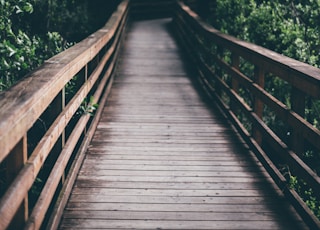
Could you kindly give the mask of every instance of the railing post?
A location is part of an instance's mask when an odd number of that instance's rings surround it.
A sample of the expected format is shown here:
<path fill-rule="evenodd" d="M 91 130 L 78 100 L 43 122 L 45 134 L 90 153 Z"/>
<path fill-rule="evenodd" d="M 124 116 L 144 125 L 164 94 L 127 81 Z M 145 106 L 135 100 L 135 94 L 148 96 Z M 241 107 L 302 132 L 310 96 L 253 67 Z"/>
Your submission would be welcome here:
<path fill-rule="evenodd" d="M 221 60 L 223 59 L 223 52 L 224 52 L 222 47 L 220 46 L 218 46 L 216 52 L 216 57 Z M 216 74 L 219 78 L 223 79 L 223 73 L 222 68 L 218 65 L 217 64 L 217 69 L 215 70 Z M 215 90 L 217 95 L 221 98 L 222 98 L 223 91 L 222 91 L 220 87 L 216 87 L 216 89 Z"/>
<path fill-rule="evenodd" d="M 65 90 L 66 92 L 65 86 L 61 91 L 56 97 L 51 104 L 52 108 L 52 113 L 53 117 L 57 117 L 63 110 L 65 107 L 66 95 Z M 63 130 L 60 137 L 57 141 L 51 152 L 49 157 L 55 161 L 58 157 L 65 144 L 66 138 L 66 134 L 65 130 Z M 62 184 L 64 181 L 64 176 L 65 178 L 64 174 L 61 179 Z"/>
<path fill-rule="evenodd" d="M 255 66 L 254 77 L 254 82 L 259 86 L 262 88 L 264 88 L 265 82 L 265 71 L 261 68 L 257 66 Z M 254 96 L 254 109 L 253 107 L 254 112 L 258 117 L 262 119 L 263 115 L 264 105 L 260 98 L 256 96 Z M 252 132 L 254 138 L 259 145 L 263 144 L 262 143 L 262 136 L 260 132 L 257 128 L 253 127 Z"/>
<path fill-rule="evenodd" d="M 232 54 L 231 57 L 231 64 L 234 69 L 239 70 L 240 60 L 239 56 L 234 54 Z M 231 84 L 232 90 L 238 94 L 239 90 L 239 81 L 234 77 L 232 77 Z M 236 108 L 236 104 L 231 101 L 230 103 L 230 107 L 233 112 L 236 112 L 234 111 L 238 108 Z"/>
<path fill-rule="evenodd" d="M 231 60 L 232 62 L 232 67 L 236 69 L 237 70 L 239 70 L 240 60 L 239 56 L 238 55 L 232 54 Z M 232 89 L 236 92 L 240 91 L 239 90 L 239 84 L 238 80 L 233 77 L 232 80 Z"/>
<path fill-rule="evenodd" d="M 305 104 L 306 96 L 304 93 L 297 89 L 293 87 L 291 91 L 291 108 L 294 112 L 298 114 L 303 118 L 304 118 L 305 114 Z M 304 152 L 304 139 L 300 131 L 292 127 L 291 140 L 291 147 L 297 154 L 301 156 Z"/>
<path fill-rule="evenodd" d="M 87 64 L 86 66 L 85 64 L 83 76 L 82 83 L 83 84 L 88 81 L 89 75 L 89 65 Z M 87 127 L 85 127 L 83 133 L 85 136 L 87 132 Z M 100 59 L 99 56 L 98 58 Z"/>
<path fill-rule="evenodd" d="M 15 178 L 26 162 L 27 160 L 27 137 L 25 134 L 24 136 L 17 144 L 8 156 L 6 160 L 6 164 L 7 172 L 6 170 L 7 185 L 9 186 L 11 183 Z M 14 218 L 11 223 L 9 229 L 21 229 L 24 225 L 26 221 L 28 218 L 28 194 L 23 201 Z"/>
<path fill-rule="evenodd" d="M 66 103 L 66 87 L 64 87 L 61 93 L 62 94 L 61 97 L 61 111 L 63 111 L 65 107 Z M 66 142 L 66 130 L 64 129 L 61 135 L 61 149 L 63 149 Z M 63 185 L 65 181 L 65 172 L 62 176 L 61 181 Z"/>
<path fill-rule="evenodd" d="M 84 77 L 84 81 L 85 83 L 88 79 L 88 65 L 89 64 L 85 65 L 85 69 L 84 72 L 85 70 Z"/>

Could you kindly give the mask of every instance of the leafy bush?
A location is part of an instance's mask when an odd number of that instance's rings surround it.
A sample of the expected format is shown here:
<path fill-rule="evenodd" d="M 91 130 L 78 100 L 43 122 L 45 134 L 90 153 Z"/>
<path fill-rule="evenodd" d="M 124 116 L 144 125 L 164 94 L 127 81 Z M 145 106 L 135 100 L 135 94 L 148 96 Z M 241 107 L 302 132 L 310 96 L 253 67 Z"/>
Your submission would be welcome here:
<path fill-rule="evenodd" d="M 107 0 L 109 1 L 101 0 L 55 0 L 45 1 L 35 0 L 34 11 L 37 13 L 30 16 L 29 20 L 32 25 L 37 25 L 27 28 L 34 34 L 44 34 L 48 31 L 56 31 L 60 33 L 65 40 L 73 42 L 78 42 L 102 26 L 107 20 L 110 15 L 118 4 L 120 0 Z"/>
<path fill-rule="evenodd" d="M 213 26 L 222 31 L 237 37 L 262 46 L 298 60 L 308 63 L 315 66 L 320 66 L 320 12 L 320 0 L 314 0 L 303 1 L 293 0 L 259 1 L 249 0 L 215 0 L 211 15 L 207 19 Z"/>
<path fill-rule="evenodd" d="M 32 70 L 42 64 L 43 61 L 62 51 L 74 43 L 81 40 L 100 27 L 104 24 L 119 2 L 119 0 L 109 0 L 111 1 L 97 0 L 92 1 L 86 0 L 52 0 L 48 1 L 32 0 L 0 0 L 0 87 L 0 91 L 5 90 Z"/>
<path fill-rule="evenodd" d="M 27 14 L 31 14 L 33 11 L 33 6 L 30 1 L 22 0 L 17 1 L 11 0 L 1 0 L 0 3 L 1 6 L 0 11 L 1 16 L 0 20 L 0 91 L 9 87 L 24 76 L 33 69 L 40 65 L 44 60 L 63 50 L 64 39 L 57 32 L 47 32 L 44 36 L 35 35 L 31 35 L 21 28 L 18 22 Z"/>

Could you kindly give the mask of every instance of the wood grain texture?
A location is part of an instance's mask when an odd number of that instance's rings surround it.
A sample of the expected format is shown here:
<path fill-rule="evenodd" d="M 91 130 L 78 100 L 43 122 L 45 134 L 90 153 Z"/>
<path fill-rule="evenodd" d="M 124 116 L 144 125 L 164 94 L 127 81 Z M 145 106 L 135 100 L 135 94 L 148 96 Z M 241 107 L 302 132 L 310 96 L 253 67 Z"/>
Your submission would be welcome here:
<path fill-rule="evenodd" d="M 188 70 L 188 63 L 182 61 L 179 50 L 169 32 L 169 20 L 163 19 L 133 22 L 128 31 L 125 44 L 120 57 L 121 61 L 112 91 L 74 187 L 60 224 L 60 229 L 304 229 L 305 227 L 293 212 L 291 207 L 283 198 L 281 191 L 277 190 L 261 165 L 223 118 L 200 96 Z"/>
<path fill-rule="evenodd" d="M 0 164 L 7 156 L 9 160 L 17 153 L 21 154 L 20 158 L 25 158 L 14 178 L 10 178 L 13 182 L 9 183 L 4 194 L 0 200 L 0 229 L 7 229 L 11 222 L 26 225 L 24 229 L 39 229 L 50 205 L 54 196 L 59 192 L 59 186 L 61 175 L 63 178 L 67 164 L 76 145 L 80 143 L 81 132 L 88 126 L 89 117 L 80 120 L 79 125 L 73 130 L 75 134 L 68 137 L 60 156 L 44 187 L 42 192 L 30 215 L 25 211 L 22 220 L 14 219 L 22 202 L 27 209 L 27 196 L 38 175 L 52 148 L 57 145 L 57 140 L 65 138 L 65 130 L 70 120 L 75 114 L 81 104 L 88 95 L 94 93 L 95 98 L 99 99 L 104 90 L 106 82 L 114 69 L 114 65 L 116 57 L 115 53 L 120 34 L 123 30 L 128 8 L 129 1 L 125 0 L 120 4 L 105 26 L 78 44 L 48 60 L 40 67 L 7 91 L 0 93 L 0 118 Z M 55 110 L 53 123 L 42 137 L 33 151 L 27 154 L 27 143 L 25 139 L 25 149 L 15 146 L 20 137 L 29 137 L 28 129 L 33 126 L 36 120 L 42 120 L 38 117 L 45 110 L 50 107 Z M 104 55 L 94 68 L 89 76 L 66 106 L 61 102 L 64 97 L 64 88 L 67 82 L 81 69 L 91 65 L 97 54 Z M 14 168 L 6 158 L 7 168 Z M 108 45 L 108 51 L 104 53 L 100 51 L 104 49 Z M 110 69 L 105 68 L 107 62 Z M 100 86 L 94 87 L 99 82 Z M 104 78 L 100 77 L 103 72 Z M 31 143 L 36 141 L 31 139 Z"/>
<path fill-rule="evenodd" d="M 32 72 L 9 90 L 0 93 L 0 150 L 0 162 L 8 155 L 18 141 L 25 135 L 42 113 L 50 104 L 55 97 L 63 88 L 70 79 L 71 79 L 99 53 L 104 46 L 112 39 L 117 31 L 118 25 L 121 23 L 122 15 L 128 7 L 128 1 L 124 1 L 119 7 L 118 10 L 102 28 L 79 43 L 65 51 L 56 55 L 48 60 L 39 68 Z"/>

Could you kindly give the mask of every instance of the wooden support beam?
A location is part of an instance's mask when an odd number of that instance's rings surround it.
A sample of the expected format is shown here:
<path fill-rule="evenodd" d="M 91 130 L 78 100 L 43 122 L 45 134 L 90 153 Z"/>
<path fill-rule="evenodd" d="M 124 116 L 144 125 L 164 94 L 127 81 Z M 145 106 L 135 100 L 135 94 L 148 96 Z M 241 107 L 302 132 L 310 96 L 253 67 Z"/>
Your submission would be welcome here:
<path fill-rule="evenodd" d="M 256 84 L 263 89 L 264 89 L 265 81 L 265 74 L 263 69 L 258 67 L 259 66 L 255 66 L 254 79 L 255 84 Z M 263 102 L 257 95 L 254 95 L 254 112 L 259 118 L 263 118 L 264 103 Z M 253 136 L 257 143 L 261 146 L 262 142 L 262 136 L 260 130 L 255 127 L 253 127 L 252 134 L 253 132 Z"/>
<path fill-rule="evenodd" d="M 13 181 L 23 167 L 27 160 L 27 136 L 25 135 L 18 143 L 11 152 L 8 156 L 5 162 L 6 162 L 6 166 L 7 170 L 6 171 L 7 183 L 8 187 Z M 24 200 L 22 202 L 14 217 L 9 229 L 21 229 L 28 218 L 28 196 L 26 196 Z M 1 230 L 1 226 L 0 224 L 0 228 Z"/>
<path fill-rule="evenodd" d="M 303 118 L 305 117 L 305 108 L 306 94 L 294 87 L 293 87 L 291 91 L 291 108 L 292 110 Z M 304 152 L 304 138 L 302 133 L 300 129 L 297 129 L 293 127 L 292 129 L 291 138 L 291 147 L 297 154 L 301 156 Z"/>

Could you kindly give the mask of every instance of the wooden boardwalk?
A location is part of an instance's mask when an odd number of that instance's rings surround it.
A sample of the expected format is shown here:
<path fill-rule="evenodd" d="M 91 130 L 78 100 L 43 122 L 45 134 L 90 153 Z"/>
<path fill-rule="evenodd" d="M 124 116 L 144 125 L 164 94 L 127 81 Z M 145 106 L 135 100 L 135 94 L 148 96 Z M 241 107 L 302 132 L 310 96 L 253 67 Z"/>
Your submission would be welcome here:
<path fill-rule="evenodd" d="M 132 22 L 130 26 L 121 56 L 120 64 L 110 98 L 105 107 L 104 113 L 80 171 L 62 219 L 59 229 L 304 229 L 293 213 L 291 208 L 275 188 L 259 163 L 246 148 L 221 115 L 211 108 L 200 95 L 190 79 L 175 42 L 168 29 L 169 19 Z"/>

